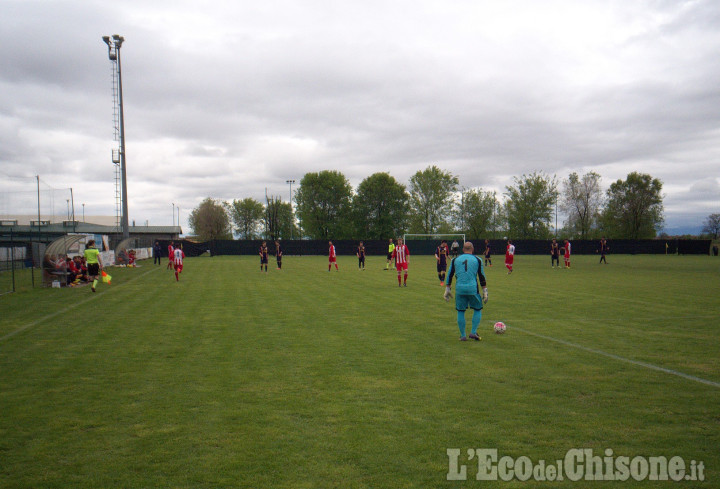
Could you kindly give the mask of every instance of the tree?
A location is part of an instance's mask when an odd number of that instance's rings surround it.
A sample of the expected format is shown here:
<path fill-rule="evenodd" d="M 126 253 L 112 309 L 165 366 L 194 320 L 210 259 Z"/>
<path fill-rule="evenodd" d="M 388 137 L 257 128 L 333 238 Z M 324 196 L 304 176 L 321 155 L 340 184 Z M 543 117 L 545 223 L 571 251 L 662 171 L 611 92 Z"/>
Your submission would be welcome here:
<path fill-rule="evenodd" d="M 352 188 L 344 175 L 337 171 L 330 171 L 326 170 L 318 173 L 308 173 L 303 176 L 295 196 L 297 215 L 306 234 L 312 239 L 343 238 L 351 233 L 349 219 Z"/>
<path fill-rule="evenodd" d="M 378 172 L 368 177 L 361 182 L 352 201 L 354 227 L 357 237 L 367 239 L 384 239 L 401 235 L 405 228 L 408 211 L 407 204 L 409 197 L 404 186 L 396 181 L 394 177 L 385 172 Z"/>
<path fill-rule="evenodd" d="M 720 213 L 713 213 L 706 218 L 702 232 L 707 234 L 712 235 L 713 239 L 717 239 L 720 232 Z"/>
<path fill-rule="evenodd" d="M 460 202 L 455 212 L 456 220 L 460 231 L 469 235 L 469 237 L 478 238 L 485 236 L 493 229 L 495 222 L 495 210 L 497 206 L 497 201 L 494 192 L 486 192 L 481 189 L 474 189 L 462 193 Z"/>
<path fill-rule="evenodd" d="M 582 239 L 588 239 L 593 226 L 598 219 L 603 200 L 603 195 L 600 185 L 601 175 L 591 171 L 580 178 L 574 171 L 564 182 L 562 196 L 560 200 L 560 209 L 569 216 L 565 224 L 567 229 L 576 233 Z"/>
<path fill-rule="evenodd" d="M 453 201 L 452 196 L 456 192 L 459 181 L 457 177 L 434 166 L 430 166 L 426 170 L 417 172 L 410 178 L 410 186 L 411 232 L 428 234 L 442 232 L 449 227 L 449 219 L 451 215 Z"/>
<path fill-rule="evenodd" d="M 239 235 L 240 239 L 255 239 L 258 235 L 258 227 L 264 215 L 264 209 L 262 203 L 252 198 L 246 198 L 242 200 L 233 200 L 229 207 L 229 211 L 233 222 L 235 226 L 235 232 Z"/>
<path fill-rule="evenodd" d="M 199 204 L 190 214 L 189 219 L 189 223 L 195 235 L 200 239 L 204 241 L 218 239 L 232 239 L 229 215 L 226 209 L 227 204 L 218 202 L 208 197 Z"/>
<path fill-rule="evenodd" d="M 507 186 L 505 194 L 508 198 L 505 204 L 505 216 L 507 220 L 508 230 L 511 237 L 517 239 L 546 239 L 550 236 L 549 227 L 554 211 L 554 206 L 558 195 L 556 178 L 535 172 L 529 175 L 523 174 L 520 178 L 514 177 L 515 186 Z"/>
<path fill-rule="evenodd" d="M 613 238 L 638 239 L 655 237 L 660 230 L 664 221 L 663 215 L 662 182 L 653 178 L 649 175 L 633 172 L 628 175 L 626 180 L 616 180 L 607 191 L 607 202 L 602 215 L 602 225 L 606 235 Z"/>
<path fill-rule="evenodd" d="M 265 234 L 266 239 L 288 239 L 292 237 L 300 237 L 299 232 L 293 223 L 292 210 L 290 203 L 283 202 L 280 198 L 274 197 L 269 197 L 263 211 L 263 220 L 266 229 Z"/>

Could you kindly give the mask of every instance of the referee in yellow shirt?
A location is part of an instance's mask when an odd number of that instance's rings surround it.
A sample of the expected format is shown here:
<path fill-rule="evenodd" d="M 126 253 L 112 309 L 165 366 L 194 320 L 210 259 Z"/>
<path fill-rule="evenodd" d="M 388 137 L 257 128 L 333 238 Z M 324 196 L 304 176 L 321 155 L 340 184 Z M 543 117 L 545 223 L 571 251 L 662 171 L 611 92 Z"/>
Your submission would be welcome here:
<path fill-rule="evenodd" d="M 95 246 L 95 240 L 90 240 L 87 244 L 84 254 L 87 264 L 88 276 L 92 281 L 91 291 L 95 293 L 99 274 L 101 269 L 103 268 L 102 261 L 100 257 L 100 251 Z"/>
<path fill-rule="evenodd" d="M 389 269 L 391 263 L 393 252 L 395 248 L 395 246 L 394 242 L 392 238 L 389 239 L 389 244 L 387 258 L 386 270 L 390 270 Z"/>

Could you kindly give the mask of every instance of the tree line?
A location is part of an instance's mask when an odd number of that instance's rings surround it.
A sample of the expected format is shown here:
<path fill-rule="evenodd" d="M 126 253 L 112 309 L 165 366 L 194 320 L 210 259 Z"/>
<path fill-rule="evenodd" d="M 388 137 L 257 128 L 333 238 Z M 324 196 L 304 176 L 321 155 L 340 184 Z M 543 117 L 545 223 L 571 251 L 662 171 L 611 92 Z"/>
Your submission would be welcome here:
<path fill-rule="evenodd" d="M 601 186 L 601 175 L 591 171 L 583 175 L 572 173 L 564 180 L 539 172 L 514 177 L 501 196 L 480 187 L 468 189 L 462 188 L 458 177 L 433 165 L 412 175 L 406 187 L 387 172 L 375 173 L 366 178 L 354 189 L 342 172 L 333 170 L 305 173 L 294 196 L 295 207 L 276 196 L 267 196 L 264 203 L 252 198 L 229 201 L 206 198 L 190 213 L 189 222 L 195 235 L 201 239 L 326 239 L 385 239 L 408 233 L 429 234 L 462 233 L 474 238 L 507 236 L 517 239 L 546 239 L 553 236 L 586 239 L 604 236 L 611 239 L 640 239 L 656 237 L 664 221 L 663 213 L 662 182 L 650 175 L 634 172 L 614 182 L 604 192 Z M 558 215 L 564 216 L 559 230 Z"/>

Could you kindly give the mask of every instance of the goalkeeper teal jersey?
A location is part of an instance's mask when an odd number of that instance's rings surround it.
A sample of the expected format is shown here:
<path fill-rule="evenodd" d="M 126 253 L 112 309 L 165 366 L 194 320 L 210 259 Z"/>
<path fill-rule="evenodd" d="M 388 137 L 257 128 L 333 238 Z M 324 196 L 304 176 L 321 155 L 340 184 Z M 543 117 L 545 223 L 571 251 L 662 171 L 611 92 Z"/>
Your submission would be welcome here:
<path fill-rule="evenodd" d="M 454 276 L 457 280 L 455 290 L 457 295 L 471 295 L 479 293 L 479 289 L 478 285 L 485 287 L 486 283 L 482 261 L 477 257 L 471 254 L 463 254 L 452 260 L 446 284 L 450 288 Z"/>

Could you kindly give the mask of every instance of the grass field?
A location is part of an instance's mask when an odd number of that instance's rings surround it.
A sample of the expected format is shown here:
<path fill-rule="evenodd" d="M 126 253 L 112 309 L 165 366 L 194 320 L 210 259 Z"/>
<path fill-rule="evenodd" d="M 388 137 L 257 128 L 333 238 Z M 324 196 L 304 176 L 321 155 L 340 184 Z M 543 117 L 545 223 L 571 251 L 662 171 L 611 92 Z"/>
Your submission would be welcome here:
<path fill-rule="evenodd" d="M 517 257 L 515 274 L 506 275 L 499 256 L 486 272 L 490 296 L 480 327 L 481 342 L 459 342 L 453 302 L 445 304 L 431 257 L 411 257 L 409 287 L 398 289 L 395 272 L 384 270 L 384 257 L 368 257 L 366 272 L 358 272 L 355 257 L 339 257 L 340 272 L 327 272 L 327 258 L 286 256 L 283 270 L 260 274 L 255 257 L 204 257 L 188 259 L 179 284 L 164 266 L 112 270 L 113 284 L 98 289 L 30 289 L 0 297 L 0 488 L 444 488 L 499 487 L 720 487 L 720 259 L 704 256 L 609 256 L 610 265 L 598 265 L 596 256 L 574 256 L 572 270 L 549 269 L 549 257 Z M 548 482 L 476 481 L 477 460 L 468 460 L 467 450 L 495 447 L 500 455 L 554 463 L 573 448 L 586 448 L 601 456 L 610 448 L 615 456 L 677 456 L 703 463 L 705 481 Z M 452 448 L 460 449 L 459 463 L 467 465 L 466 481 L 446 481 Z M 492 334 L 492 324 L 500 319 L 508 325 L 507 335 Z"/>

